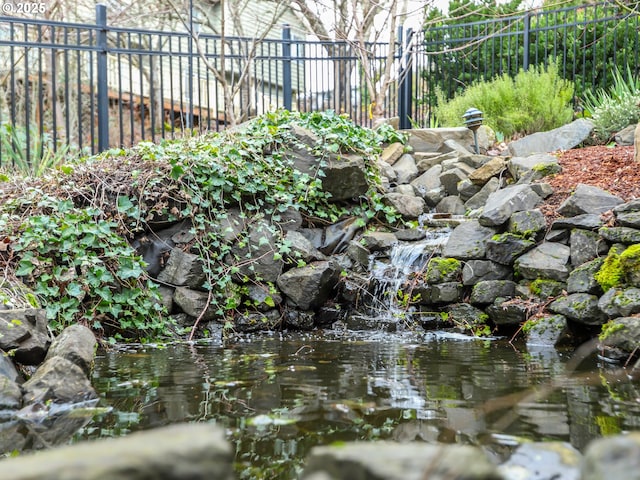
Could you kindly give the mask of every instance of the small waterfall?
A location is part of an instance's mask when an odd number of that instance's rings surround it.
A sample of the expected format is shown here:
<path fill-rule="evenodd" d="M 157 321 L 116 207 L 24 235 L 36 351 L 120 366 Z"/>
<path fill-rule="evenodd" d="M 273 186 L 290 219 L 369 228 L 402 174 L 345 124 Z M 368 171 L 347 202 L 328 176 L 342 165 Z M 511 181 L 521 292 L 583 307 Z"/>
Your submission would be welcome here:
<path fill-rule="evenodd" d="M 391 248 L 388 258 L 372 257 L 370 263 L 370 292 L 372 296 L 369 307 L 369 315 L 382 318 L 388 321 L 398 319 L 400 315 L 406 312 L 406 305 L 402 305 L 402 301 L 398 296 L 398 292 L 406 293 L 403 287 L 407 286 L 411 280 L 411 275 L 424 270 L 429 259 L 440 252 L 447 240 L 451 231 L 450 228 L 428 229 L 426 238 L 418 241 L 406 242 L 399 242 Z"/>

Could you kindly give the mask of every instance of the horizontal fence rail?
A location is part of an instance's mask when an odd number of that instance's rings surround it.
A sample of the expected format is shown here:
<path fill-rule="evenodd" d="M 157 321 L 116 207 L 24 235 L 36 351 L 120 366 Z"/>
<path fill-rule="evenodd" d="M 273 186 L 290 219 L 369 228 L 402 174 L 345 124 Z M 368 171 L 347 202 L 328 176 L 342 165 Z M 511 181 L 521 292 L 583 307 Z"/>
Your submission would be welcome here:
<path fill-rule="evenodd" d="M 365 73 L 374 78 L 384 69 L 390 47 L 388 43 L 365 44 L 371 71 L 364 73 L 354 45 L 348 42 L 314 41 L 293 38 L 289 27 L 283 26 L 281 38 L 266 38 L 257 43 L 247 38 L 200 34 L 194 24 L 191 33 L 118 28 L 108 25 L 106 8 L 98 4 L 95 24 L 79 24 L 0 16 L 0 167 L 46 164 L 57 152 L 72 155 L 94 154 L 115 147 L 128 147 L 144 140 L 153 142 L 220 129 L 276 108 L 304 111 L 332 110 L 347 115 L 358 124 L 371 126 L 372 97 L 366 86 Z M 449 98 L 476 81 L 487 80 L 501 74 L 514 75 L 530 66 L 558 62 L 562 76 L 575 82 L 577 95 L 587 89 L 610 86 L 613 66 L 630 67 L 637 76 L 639 67 L 638 14 L 606 2 L 550 11 L 531 11 L 521 15 L 464 24 L 437 25 L 418 32 L 399 30 L 393 58 L 395 74 L 386 94 L 383 112 L 388 117 L 399 116 L 401 128 L 435 125 L 436 121 L 432 112 L 438 88 Z"/>
<path fill-rule="evenodd" d="M 624 72 L 628 67 L 637 78 L 640 68 L 640 27 L 638 3 L 606 2 L 598 4 L 592 3 L 555 10 L 533 10 L 520 15 L 463 24 L 436 25 L 416 34 L 413 43 L 414 80 L 413 119 L 424 127 L 435 120 L 432 113 L 438 88 L 446 98 L 451 98 L 475 82 L 491 79 L 504 74 L 513 77 L 521 70 L 540 65 L 548 66 L 550 62 L 558 62 L 560 76 L 574 82 L 577 99 L 587 90 L 610 87 L 615 65 Z"/>

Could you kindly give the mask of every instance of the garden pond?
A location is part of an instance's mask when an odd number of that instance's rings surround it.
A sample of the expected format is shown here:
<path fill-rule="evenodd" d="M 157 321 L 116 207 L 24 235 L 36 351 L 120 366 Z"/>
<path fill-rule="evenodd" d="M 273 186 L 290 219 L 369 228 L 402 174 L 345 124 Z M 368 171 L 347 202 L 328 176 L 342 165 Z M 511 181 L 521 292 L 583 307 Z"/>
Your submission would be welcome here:
<path fill-rule="evenodd" d="M 595 437 L 640 429 L 640 380 L 599 361 L 593 350 L 577 362 L 571 352 L 537 349 L 503 339 L 477 339 L 450 333 L 398 333 L 325 331 L 321 333 L 276 333 L 234 338 L 225 342 L 182 344 L 163 346 L 131 346 L 97 353 L 92 383 L 101 396 L 100 407 L 107 407 L 74 435 L 73 441 L 120 436 L 132 432 L 178 422 L 214 422 L 224 427 L 235 452 L 238 478 L 296 478 L 305 457 L 313 446 L 345 441 L 386 439 L 482 445 L 497 456 L 504 456 L 521 441 L 567 441 L 580 450 Z"/>

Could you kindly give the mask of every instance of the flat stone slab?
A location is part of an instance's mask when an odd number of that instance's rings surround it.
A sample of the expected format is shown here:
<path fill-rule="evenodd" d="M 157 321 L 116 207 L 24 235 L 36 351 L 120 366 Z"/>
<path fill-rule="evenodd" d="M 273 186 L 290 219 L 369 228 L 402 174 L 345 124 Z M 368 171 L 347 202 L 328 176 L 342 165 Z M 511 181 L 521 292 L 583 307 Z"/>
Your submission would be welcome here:
<path fill-rule="evenodd" d="M 99 480 L 116 479 L 139 480 L 151 479 L 158 480 L 209 480 L 213 479 L 230 480 L 234 478 L 232 463 L 233 455 L 231 448 L 225 439 L 224 429 L 208 423 L 194 424 L 180 424 L 131 434 L 124 437 L 83 443 L 2 460 L 2 478 L 17 480 L 45 479 L 50 480 Z"/>
<path fill-rule="evenodd" d="M 316 447 L 312 449 L 301 479 L 328 478 L 336 480 L 371 479 L 402 480 L 421 480 L 427 478 L 431 480 L 462 479 L 473 480 L 477 479 L 494 480 L 502 479 L 489 459 L 479 448 L 461 445 L 431 445 L 420 442 L 400 443 L 385 441 L 376 442 L 355 442 L 337 446 L 328 446 Z"/>

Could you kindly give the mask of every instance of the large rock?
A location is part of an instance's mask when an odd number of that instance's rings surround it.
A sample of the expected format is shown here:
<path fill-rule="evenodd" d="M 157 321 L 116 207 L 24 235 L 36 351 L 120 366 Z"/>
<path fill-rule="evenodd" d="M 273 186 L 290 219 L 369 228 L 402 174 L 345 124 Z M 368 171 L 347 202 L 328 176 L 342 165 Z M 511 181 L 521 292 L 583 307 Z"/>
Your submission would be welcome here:
<path fill-rule="evenodd" d="M 443 188 L 442 184 L 440 181 L 439 176 L 442 172 L 442 166 L 438 164 L 430 168 L 421 175 L 413 180 L 411 183 L 418 195 L 419 195 L 426 199 L 425 196 L 427 192 L 434 190 L 442 190 Z"/>
<path fill-rule="evenodd" d="M 43 361 L 51 341 L 47 326 L 46 312 L 42 309 L 31 309 L 0 310 L 0 350 L 11 353 L 17 362 L 27 365 L 37 365 Z"/>
<path fill-rule="evenodd" d="M 582 214 L 600 214 L 612 209 L 616 206 L 622 204 L 623 200 L 597 187 L 584 184 L 578 184 L 573 194 L 566 199 L 558 209 L 558 213 L 565 216 L 570 217 Z"/>
<path fill-rule="evenodd" d="M 473 304 L 489 304 L 494 302 L 497 297 L 511 298 L 515 295 L 515 284 L 513 281 L 505 280 L 489 280 L 476 283 L 473 287 L 469 301 Z"/>
<path fill-rule="evenodd" d="M 552 224 L 551 229 L 573 229 L 575 228 L 587 230 L 596 230 L 602 226 L 603 222 L 600 214 L 581 214 L 566 218 L 557 218 Z"/>
<path fill-rule="evenodd" d="M 562 315 L 557 314 L 555 315 L 545 315 L 529 321 L 530 322 L 526 332 L 526 342 L 527 346 L 546 346 L 555 347 L 570 341 L 570 329 L 566 318 Z"/>
<path fill-rule="evenodd" d="M 50 401 L 57 403 L 74 403 L 97 398 L 97 394 L 82 369 L 70 361 L 60 356 L 55 356 L 45 361 L 28 381 L 23 384 L 23 403 L 44 403 Z"/>
<path fill-rule="evenodd" d="M 610 317 L 624 317 L 640 313 L 640 289 L 635 287 L 620 289 L 610 289 L 598 300 L 598 305 L 601 310 Z"/>
<path fill-rule="evenodd" d="M 582 457 L 581 453 L 570 444 L 565 442 L 550 441 L 543 442 L 524 443 L 518 447 L 506 462 L 499 466 L 498 470 L 503 474 L 505 479 L 541 480 L 546 479 L 579 480 Z M 532 472 L 527 474 L 524 472 Z"/>
<path fill-rule="evenodd" d="M 444 307 L 448 315 L 448 322 L 454 325 L 477 326 L 484 325 L 488 316 L 480 309 L 468 303 L 455 303 Z"/>
<path fill-rule="evenodd" d="M 432 285 L 431 284 L 428 290 L 429 294 L 427 303 L 436 304 L 443 304 L 454 303 L 460 301 L 462 294 L 462 284 L 457 282 L 445 282 Z"/>
<path fill-rule="evenodd" d="M 462 271 L 462 280 L 464 286 L 474 285 L 480 281 L 497 280 L 508 280 L 512 279 L 512 269 L 506 266 L 487 260 L 469 260 L 464 263 Z"/>
<path fill-rule="evenodd" d="M 570 271 L 568 266 L 568 262 L 570 257 L 570 248 L 563 244 L 552 242 L 545 242 L 519 257 L 514 263 L 516 269 L 524 278 L 531 279 L 546 278 L 555 280 L 564 281 L 568 278 Z"/>
<path fill-rule="evenodd" d="M 479 192 L 474 195 L 468 200 L 465 203 L 466 209 L 473 211 L 484 207 L 490 196 L 500 188 L 501 183 L 499 179 L 495 177 L 493 177 L 483 186 Z"/>
<path fill-rule="evenodd" d="M 364 245 L 370 252 L 374 252 L 386 250 L 392 247 L 393 245 L 398 243 L 398 238 L 394 233 L 390 232 L 373 231 L 364 234 L 362 237 L 362 241 Z"/>
<path fill-rule="evenodd" d="M 399 193 L 388 193 L 383 198 L 384 202 L 395 208 L 395 209 L 399 214 L 408 219 L 417 219 L 425 211 L 426 203 L 423 198 L 412 195 L 406 195 Z"/>
<path fill-rule="evenodd" d="M 640 347 L 640 318 L 636 317 L 621 317 L 610 321 L 605 325 L 600 336 L 600 341 L 599 348 L 607 358 L 626 361 L 631 356 L 637 354 Z"/>
<path fill-rule="evenodd" d="M 528 237 L 529 238 L 539 238 L 542 236 L 542 232 L 547 228 L 545 216 L 540 210 L 536 209 L 517 212 L 511 215 L 508 223 L 507 230 L 511 233 Z"/>
<path fill-rule="evenodd" d="M 205 281 L 206 277 L 204 272 L 202 259 L 197 255 L 188 253 L 179 248 L 173 248 L 170 254 L 165 267 L 158 275 L 158 280 L 165 283 L 175 286 L 187 286 L 193 288 L 200 288 Z"/>
<path fill-rule="evenodd" d="M 454 215 L 463 215 L 466 213 L 466 209 L 459 195 L 451 195 L 446 197 L 445 197 L 436 205 L 435 209 L 436 213 L 446 213 Z"/>
<path fill-rule="evenodd" d="M 382 152 L 380 156 L 381 160 L 385 162 L 390 165 L 392 165 L 403 155 L 405 146 L 399 142 L 394 142 L 386 147 Z"/>
<path fill-rule="evenodd" d="M 233 466 L 233 452 L 225 437 L 224 429 L 210 423 L 182 424 L 129 434 L 128 436 L 78 444 L 40 452 L 36 454 L 2 460 L 2 478 L 15 480 L 110 480 L 115 479 L 138 480 L 213 480 L 230 480 L 234 479 Z"/>
<path fill-rule="evenodd" d="M 474 184 L 482 186 L 486 184 L 491 178 L 498 175 L 504 171 L 506 167 L 506 160 L 502 157 L 494 157 L 482 165 L 469 175 L 469 180 Z"/>
<path fill-rule="evenodd" d="M 601 325 L 606 321 L 606 317 L 598 307 L 598 296 L 583 293 L 576 293 L 557 299 L 549 305 L 549 310 L 562 315 L 581 324 L 588 325 Z"/>
<path fill-rule="evenodd" d="M 513 157 L 508 163 L 508 167 L 511 174 L 516 180 L 520 179 L 527 173 L 534 170 L 542 172 L 556 173 L 559 169 L 558 159 L 554 156 L 546 154 L 538 154 L 525 157 Z"/>
<path fill-rule="evenodd" d="M 441 152 L 445 153 L 451 150 L 444 146 L 446 140 L 453 140 L 463 145 L 473 145 L 473 133 L 468 128 L 460 127 L 453 128 L 417 129 L 412 129 L 404 131 L 409 135 L 409 144 L 415 152 Z"/>
<path fill-rule="evenodd" d="M 0 375 L 0 412 L 4 410 L 16 410 L 22 407 L 22 391 L 19 385 L 14 381 L 5 376 Z M 2 435 L 2 431 L 0 428 L 0 438 Z M 0 450 L 0 453 L 4 453 L 4 450 Z"/>
<path fill-rule="evenodd" d="M 227 255 L 226 259 L 226 263 L 231 265 L 235 264 L 238 268 L 237 278 L 242 280 L 245 276 L 258 281 L 271 282 L 275 282 L 278 277 L 283 270 L 284 262 L 280 257 L 276 255 L 277 250 L 278 234 L 273 232 L 270 226 L 265 221 L 260 221 L 250 228 L 247 238 L 234 244 L 231 250 L 231 254 Z"/>
<path fill-rule="evenodd" d="M 569 242 L 571 250 L 571 265 L 578 266 L 590 261 L 598 257 L 602 254 L 606 254 L 609 248 L 605 240 L 596 233 L 588 230 L 576 229 L 572 229 Z"/>
<path fill-rule="evenodd" d="M 467 178 L 468 176 L 464 171 L 459 168 L 452 168 L 454 169 L 447 170 L 440 174 L 439 179 L 445 190 L 449 195 L 458 195 L 458 183 Z"/>
<path fill-rule="evenodd" d="M 14 382 L 18 381 L 21 377 L 16 368 L 13 362 L 8 355 L 4 352 L 0 350 L 0 377 L 5 377 Z"/>
<path fill-rule="evenodd" d="M 560 150 L 568 150 L 578 145 L 587 139 L 593 129 L 593 124 L 590 120 L 584 119 L 577 119 L 571 123 L 546 132 L 538 132 L 524 137 L 509 144 L 509 150 L 512 156 L 525 157 L 538 153 L 543 153 L 554 152 Z"/>
<path fill-rule="evenodd" d="M 496 468 L 479 448 L 461 445 L 430 445 L 423 442 L 399 443 L 387 441 L 356 442 L 333 446 L 314 447 L 309 454 L 301 479 L 314 480 L 322 479 L 331 480 L 375 479 L 396 480 L 421 480 L 427 478 L 431 480 L 459 479 L 474 480 L 498 480 L 504 478 L 497 473 Z"/>
<path fill-rule="evenodd" d="M 485 310 L 491 320 L 498 326 L 513 326 L 520 325 L 528 319 L 530 306 L 527 302 L 520 301 L 519 299 L 506 299 L 502 297 L 499 297 L 495 299 L 494 303 L 487 307 Z"/>
<path fill-rule="evenodd" d="M 468 178 L 458 183 L 457 187 L 458 189 L 458 194 L 461 201 L 465 202 L 475 195 L 480 192 L 482 186 L 472 183 L 471 180 Z"/>
<path fill-rule="evenodd" d="M 201 318 L 202 321 L 208 321 L 216 318 L 216 307 L 209 303 L 210 298 L 209 293 L 190 289 L 186 287 L 177 287 L 174 293 L 173 300 L 180 308 L 183 312 L 192 317 L 197 318 Z"/>
<path fill-rule="evenodd" d="M 326 261 L 312 263 L 304 267 L 292 269 L 282 274 L 277 280 L 277 284 L 284 294 L 294 305 L 303 310 L 315 309 L 323 305 L 332 294 L 339 278 L 339 268 L 332 262 Z"/>
<path fill-rule="evenodd" d="M 533 209 L 541 202 L 541 198 L 535 193 L 529 185 L 514 185 L 494 192 L 489 197 L 479 218 L 480 224 L 486 226 L 498 226 L 507 222 L 513 213 Z"/>
<path fill-rule="evenodd" d="M 97 341 L 92 331 L 88 328 L 79 324 L 74 324 L 64 329 L 62 333 L 55 339 L 47 353 L 46 360 L 50 359 L 57 356 L 67 359 L 79 367 L 88 376 L 92 368 Z"/>
<path fill-rule="evenodd" d="M 272 309 L 265 312 L 253 311 L 239 312 L 237 316 L 234 318 L 233 327 L 234 331 L 241 333 L 245 333 L 268 330 L 274 329 L 280 325 L 282 318 L 280 311 L 277 309 Z"/>
<path fill-rule="evenodd" d="M 497 235 L 488 240 L 486 244 L 486 255 L 487 259 L 503 265 L 510 265 L 520 256 L 524 253 L 530 250 L 535 246 L 535 242 L 517 235 L 506 233 L 505 234 Z"/>
<path fill-rule="evenodd" d="M 448 257 L 467 260 L 472 259 L 483 259 L 486 251 L 486 242 L 496 233 L 493 229 L 482 225 L 476 220 L 469 220 L 456 227 L 451 234 L 443 250 L 442 255 Z"/>
<path fill-rule="evenodd" d="M 640 243 L 640 230 L 627 227 L 602 227 L 598 230 L 598 234 L 611 243 L 621 243 L 629 245 Z"/>
<path fill-rule="evenodd" d="M 640 432 L 632 432 L 624 435 L 617 435 L 595 440 L 589 444 L 584 453 L 584 459 L 581 470 L 581 480 L 611 480 L 615 479 L 634 480 L 640 480 Z"/>
<path fill-rule="evenodd" d="M 591 261 L 587 262 L 572 270 L 568 278 L 567 285 L 567 293 L 587 293 L 597 295 L 602 295 L 602 289 L 599 284 L 595 279 L 595 274 L 597 273 L 604 262 L 604 258 L 598 258 Z"/>
<path fill-rule="evenodd" d="M 392 167 L 396 174 L 396 182 L 399 184 L 408 184 L 418 176 L 418 169 L 415 162 L 414 157 L 410 154 L 403 154 Z"/>
<path fill-rule="evenodd" d="M 640 212 L 636 211 L 631 212 L 625 212 L 617 214 L 616 219 L 617 223 L 624 227 L 627 227 L 636 229 L 640 229 Z"/>
<path fill-rule="evenodd" d="M 290 250 L 288 254 L 284 255 L 287 261 L 294 264 L 298 261 L 301 260 L 308 263 L 308 262 L 326 259 L 325 255 L 318 250 L 309 239 L 299 232 L 291 230 L 286 233 L 285 237 L 285 241 L 288 245 Z"/>

